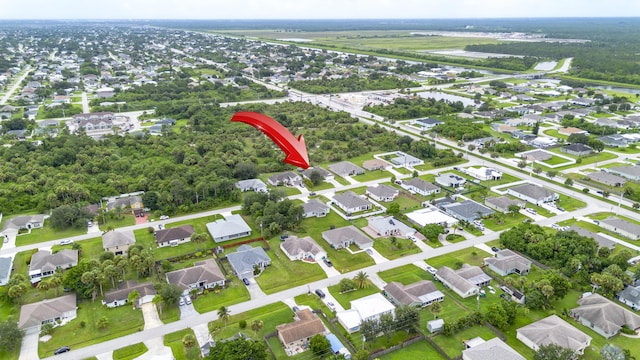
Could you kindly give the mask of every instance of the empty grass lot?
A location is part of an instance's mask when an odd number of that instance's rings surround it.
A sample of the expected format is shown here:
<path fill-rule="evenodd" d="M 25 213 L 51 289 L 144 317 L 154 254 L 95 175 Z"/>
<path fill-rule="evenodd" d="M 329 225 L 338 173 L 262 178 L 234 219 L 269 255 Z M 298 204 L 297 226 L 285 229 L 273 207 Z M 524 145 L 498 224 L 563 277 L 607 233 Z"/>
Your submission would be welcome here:
<path fill-rule="evenodd" d="M 345 310 L 350 309 L 351 307 L 350 301 L 357 299 L 380 292 L 381 290 L 374 285 L 370 283 L 368 287 L 362 289 L 358 289 L 344 293 L 340 294 L 340 286 L 339 284 L 328 287 L 328 289 L 331 294 Z"/>
<path fill-rule="evenodd" d="M 188 334 L 195 336 L 195 335 L 192 329 L 188 328 L 188 329 L 181 330 L 176 332 L 170 333 L 164 336 L 164 345 L 170 347 L 175 360 L 185 360 L 196 359 L 200 356 L 198 346 L 193 346 L 192 348 L 188 349 L 183 346 L 182 341 L 183 337 Z"/>
<path fill-rule="evenodd" d="M 439 256 L 429 259 L 427 259 L 427 263 L 437 269 L 438 268 L 445 265 L 453 269 L 455 269 L 456 262 L 461 261 L 464 263 L 472 265 L 480 266 L 484 263 L 482 259 L 493 255 L 482 250 L 475 248 L 471 249 L 464 249 L 447 254 Z M 474 252 L 477 255 L 473 255 Z"/>
<path fill-rule="evenodd" d="M 23 246 L 43 242 L 86 234 L 87 228 L 75 229 L 55 230 L 49 226 L 49 221 L 45 220 L 43 228 L 36 229 L 32 229 L 30 233 L 19 234 L 16 238 L 16 246 Z"/>
<path fill-rule="evenodd" d="M 441 360 L 445 360 L 445 358 L 433 348 L 430 344 L 425 341 L 420 341 L 380 357 L 378 358 L 381 360 L 394 360 L 417 359 Z"/>
<path fill-rule="evenodd" d="M 353 180 L 354 179 L 359 182 L 364 182 L 381 179 L 386 178 L 390 178 L 393 176 L 390 172 L 383 170 L 377 170 L 373 171 L 366 171 L 364 174 L 353 176 Z"/>
<path fill-rule="evenodd" d="M 200 295 L 192 301 L 196 311 L 203 313 L 216 310 L 223 306 L 228 306 L 250 300 L 250 295 L 245 285 L 237 278 L 233 277 L 230 281 L 228 279 L 226 288 L 214 291 L 209 291 L 208 295 Z"/>
<path fill-rule="evenodd" d="M 285 254 L 280 247 L 281 242 L 278 237 L 270 239 L 270 249 L 267 253 L 271 260 L 271 264 L 259 276 L 255 278 L 261 288 L 266 294 L 270 294 L 326 278 L 326 274 L 318 264 L 301 261 L 291 261 Z"/>
<path fill-rule="evenodd" d="M 54 350 L 62 346 L 69 346 L 73 349 L 80 348 L 120 337 L 142 330 L 144 323 L 141 310 L 135 310 L 130 306 L 123 306 L 109 309 L 99 301 L 94 302 L 86 301 L 78 303 L 77 318 L 59 328 L 55 328 L 51 334 L 52 338 L 48 341 L 39 343 L 38 353 L 40 357 L 46 357 L 51 355 Z M 96 325 L 97 321 L 103 316 L 109 319 L 109 326 L 105 329 L 98 329 Z"/>
<path fill-rule="evenodd" d="M 261 339 L 267 334 L 275 331 L 275 326 L 282 324 L 293 322 L 294 313 L 287 305 L 281 302 L 278 302 L 238 314 L 231 314 L 226 324 L 221 320 L 215 320 L 208 325 L 218 329 L 212 336 L 216 339 L 225 339 L 235 335 L 239 332 L 243 332 L 255 339 Z M 263 328 L 254 335 L 253 331 L 249 328 L 253 320 L 259 320 L 263 321 Z M 239 324 L 240 320 L 245 320 L 247 323 L 247 329 L 240 329 Z"/>
<path fill-rule="evenodd" d="M 433 280 L 433 276 L 424 270 L 412 264 L 408 264 L 403 266 L 388 270 L 384 271 L 378 273 L 378 276 L 383 280 L 388 283 L 394 281 L 399 282 L 405 285 L 408 285 L 418 281 L 425 280 Z"/>
<path fill-rule="evenodd" d="M 420 248 L 415 245 L 412 240 L 401 238 L 396 238 L 396 242 L 394 245 L 391 238 L 379 238 L 374 241 L 374 249 L 378 251 L 382 256 L 390 260 L 396 259 L 404 256 L 413 254 L 421 252 Z"/>

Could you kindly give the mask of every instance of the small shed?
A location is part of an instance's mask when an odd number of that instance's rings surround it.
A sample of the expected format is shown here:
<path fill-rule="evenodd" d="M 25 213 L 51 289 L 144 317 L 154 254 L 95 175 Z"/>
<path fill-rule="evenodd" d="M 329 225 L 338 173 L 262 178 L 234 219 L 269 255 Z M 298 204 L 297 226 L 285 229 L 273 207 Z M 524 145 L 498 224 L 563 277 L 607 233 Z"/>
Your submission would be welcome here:
<path fill-rule="evenodd" d="M 432 333 L 441 332 L 444 324 L 444 320 L 442 319 L 438 319 L 430 321 L 427 324 L 427 328 L 430 333 Z"/>

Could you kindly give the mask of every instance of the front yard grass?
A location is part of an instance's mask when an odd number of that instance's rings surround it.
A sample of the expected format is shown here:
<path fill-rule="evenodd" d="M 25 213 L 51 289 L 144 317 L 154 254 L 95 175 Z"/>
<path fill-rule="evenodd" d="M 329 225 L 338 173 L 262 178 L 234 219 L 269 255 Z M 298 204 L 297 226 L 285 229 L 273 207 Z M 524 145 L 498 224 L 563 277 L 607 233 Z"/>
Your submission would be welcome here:
<path fill-rule="evenodd" d="M 421 252 L 421 249 L 416 246 L 413 241 L 408 239 L 402 238 L 396 238 L 396 243 L 394 244 L 391 239 L 392 238 L 379 238 L 374 241 L 374 248 L 384 257 L 390 260 L 396 259 L 404 256 Z"/>
<path fill-rule="evenodd" d="M 559 198 L 556 202 L 556 205 L 563 208 L 566 211 L 571 211 L 579 209 L 586 207 L 586 203 L 582 201 L 572 197 L 563 194 L 559 194 Z"/>
<path fill-rule="evenodd" d="M 271 260 L 271 264 L 255 279 L 266 294 L 270 294 L 326 278 L 326 274 L 317 263 L 310 263 L 302 261 L 291 261 L 285 254 L 280 247 L 281 242 L 278 237 L 270 239 L 270 249 L 267 253 Z"/>
<path fill-rule="evenodd" d="M 86 234 L 87 228 L 75 229 L 55 230 L 49 226 L 49 221 L 45 220 L 43 228 L 32 229 L 30 233 L 23 234 L 16 236 L 16 247 L 48 241 L 76 236 Z"/>
<path fill-rule="evenodd" d="M 114 308 L 108 308 L 99 301 L 93 302 L 83 301 L 78 304 L 77 314 L 77 318 L 61 327 L 55 328 L 51 334 L 52 338 L 48 341 L 39 343 L 38 352 L 40 357 L 46 357 L 53 353 L 54 350 L 62 346 L 69 346 L 73 349 L 76 349 L 124 336 L 142 330 L 144 322 L 141 310 L 135 310 L 130 306 L 122 306 Z M 108 319 L 108 327 L 102 330 L 97 328 L 97 320 L 104 316 Z"/>
<path fill-rule="evenodd" d="M 295 297 L 294 300 L 297 305 L 304 305 L 308 306 L 313 310 L 319 310 L 323 311 L 327 318 L 331 319 L 335 318 L 335 315 L 315 293 L 311 292 L 306 294 L 302 294 Z"/>
<path fill-rule="evenodd" d="M 183 337 L 188 334 L 195 336 L 193 330 L 189 328 L 168 334 L 164 335 L 164 345 L 171 348 L 174 359 L 176 360 L 197 359 L 200 355 L 198 346 L 194 346 L 190 348 L 185 348 L 182 342 Z"/>
<path fill-rule="evenodd" d="M 385 170 L 376 170 L 372 171 L 366 171 L 364 174 L 353 176 L 353 180 L 354 179 L 359 182 L 364 182 L 381 179 L 386 178 L 391 178 L 393 175 L 389 172 Z"/>
<path fill-rule="evenodd" d="M 221 320 L 216 320 L 208 324 L 210 328 L 218 328 L 212 335 L 214 339 L 225 339 L 235 335 L 240 331 L 250 336 L 254 339 L 261 339 L 267 334 L 274 332 L 277 325 L 293 322 L 294 313 L 287 305 L 282 302 L 278 302 L 238 314 L 231 314 L 226 324 Z M 263 322 L 263 328 L 254 335 L 250 325 L 254 320 L 259 320 Z M 247 323 L 247 329 L 240 329 L 239 324 L 240 320 L 245 320 Z"/>
<path fill-rule="evenodd" d="M 565 163 L 569 163 L 570 162 L 566 159 L 562 158 L 558 156 L 552 156 L 552 157 L 548 159 L 543 161 L 543 163 L 550 165 L 557 165 Z"/>
<path fill-rule="evenodd" d="M 98 259 L 100 255 L 104 252 L 104 248 L 102 246 L 102 237 L 97 237 L 95 238 L 79 241 L 77 243 L 81 248 L 79 255 L 80 259 Z M 56 252 L 65 249 L 72 249 L 72 244 L 67 245 L 56 245 L 52 246 L 52 252 Z"/>
<path fill-rule="evenodd" d="M 133 344 L 113 351 L 113 355 L 112 356 L 113 360 L 131 360 L 136 358 L 140 356 L 148 351 L 148 349 L 144 343 L 140 342 L 140 343 Z"/>
<path fill-rule="evenodd" d="M 424 270 L 413 264 L 410 264 L 388 270 L 384 271 L 378 273 L 378 276 L 383 280 L 388 283 L 394 281 L 402 283 L 403 285 L 407 285 L 423 280 L 434 280 L 433 276 Z"/>
<path fill-rule="evenodd" d="M 480 337 L 486 341 L 498 336 L 493 331 L 486 327 L 477 325 L 458 332 L 450 336 L 446 336 L 441 334 L 432 338 L 435 343 L 437 344 L 452 358 L 459 356 L 465 348 L 464 341 L 478 337 Z"/>
<path fill-rule="evenodd" d="M 501 223 L 497 223 L 496 219 L 490 217 L 482 220 L 483 224 L 489 229 L 494 231 L 498 231 L 510 228 L 522 223 L 525 219 L 529 218 L 524 215 L 520 213 L 514 214 L 505 214 L 503 218 Z"/>
<path fill-rule="evenodd" d="M 180 320 L 180 311 L 178 305 L 173 305 L 169 306 L 165 305 L 161 305 L 162 311 L 160 311 L 160 306 L 157 311 L 158 311 L 159 316 L 160 320 L 165 324 L 173 322 Z"/>
<path fill-rule="evenodd" d="M 427 263 L 437 269 L 443 266 L 447 266 L 455 270 L 457 261 L 471 265 L 482 266 L 483 264 L 483 259 L 492 255 L 482 250 L 475 248 L 471 249 L 464 249 L 435 257 L 427 260 Z"/>
<path fill-rule="evenodd" d="M 203 313 L 216 310 L 223 306 L 228 306 L 250 300 L 250 295 L 248 290 L 240 280 L 234 277 L 232 280 L 227 280 L 227 287 L 218 291 L 211 289 L 207 295 L 202 294 L 197 296 L 193 301 L 193 304 L 196 311 Z"/>
<path fill-rule="evenodd" d="M 425 341 L 420 341 L 385 355 L 378 358 L 381 360 L 394 360 L 417 359 L 442 360 L 445 360 L 445 358 L 433 348 L 430 344 Z"/>
<path fill-rule="evenodd" d="M 378 293 L 381 291 L 378 287 L 370 283 L 368 287 L 362 289 L 358 289 L 341 294 L 340 291 L 340 284 L 329 286 L 329 291 L 345 310 L 351 309 L 351 300 L 360 299 L 360 298 Z"/>

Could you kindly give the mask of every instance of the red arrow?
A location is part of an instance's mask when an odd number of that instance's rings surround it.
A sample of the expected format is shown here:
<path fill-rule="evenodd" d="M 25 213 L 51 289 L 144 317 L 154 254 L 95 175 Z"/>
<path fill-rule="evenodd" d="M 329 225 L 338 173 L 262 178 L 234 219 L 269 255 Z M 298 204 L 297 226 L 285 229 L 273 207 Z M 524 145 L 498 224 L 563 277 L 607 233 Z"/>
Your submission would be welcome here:
<path fill-rule="evenodd" d="M 302 133 L 297 140 L 292 133 L 282 125 L 275 120 L 265 115 L 254 112 L 237 112 L 231 119 L 232 122 L 242 122 L 250 125 L 256 128 L 268 136 L 275 143 L 280 147 L 283 152 L 287 155 L 283 162 L 306 169 L 309 167 L 308 153 Z"/>

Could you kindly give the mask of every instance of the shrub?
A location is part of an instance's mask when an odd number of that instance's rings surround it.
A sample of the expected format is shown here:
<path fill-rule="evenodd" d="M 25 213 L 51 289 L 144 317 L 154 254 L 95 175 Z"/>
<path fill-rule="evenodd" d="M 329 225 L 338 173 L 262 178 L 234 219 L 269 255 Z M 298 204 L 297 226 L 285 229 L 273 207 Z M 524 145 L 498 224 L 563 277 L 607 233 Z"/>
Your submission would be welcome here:
<path fill-rule="evenodd" d="M 245 329 L 247 325 L 247 324 L 246 320 L 240 320 L 238 326 L 239 324 L 240 329 Z"/>

